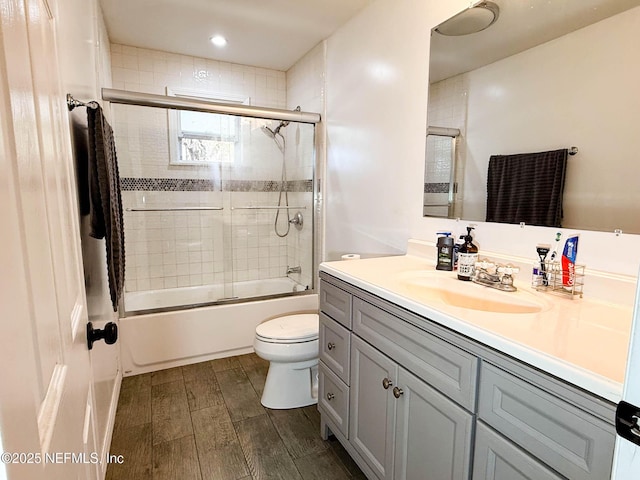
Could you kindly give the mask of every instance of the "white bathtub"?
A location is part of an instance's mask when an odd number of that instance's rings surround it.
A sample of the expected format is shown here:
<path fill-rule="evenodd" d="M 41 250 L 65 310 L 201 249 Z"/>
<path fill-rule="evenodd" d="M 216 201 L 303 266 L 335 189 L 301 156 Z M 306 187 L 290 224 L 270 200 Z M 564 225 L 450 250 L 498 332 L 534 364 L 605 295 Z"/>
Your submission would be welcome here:
<path fill-rule="evenodd" d="M 146 314 L 122 318 L 119 322 L 121 351 L 124 376 L 139 374 L 224 357 L 252 352 L 256 326 L 266 320 L 284 314 L 318 311 L 318 294 L 299 294 L 267 300 L 258 300 L 241 303 L 229 304 L 187 309 L 169 312 Z M 171 295 L 170 290 L 163 290 L 161 295 Z"/>
<path fill-rule="evenodd" d="M 152 290 L 135 292 L 125 292 L 124 299 L 125 312 L 132 312 L 190 305 L 197 305 L 215 302 L 225 298 L 232 299 L 238 299 L 267 296 L 292 292 L 304 291 L 306 287 L 286 277 L 240 282 L 226 286 L 222 284 L 218 285 L 211 285 Z"/>

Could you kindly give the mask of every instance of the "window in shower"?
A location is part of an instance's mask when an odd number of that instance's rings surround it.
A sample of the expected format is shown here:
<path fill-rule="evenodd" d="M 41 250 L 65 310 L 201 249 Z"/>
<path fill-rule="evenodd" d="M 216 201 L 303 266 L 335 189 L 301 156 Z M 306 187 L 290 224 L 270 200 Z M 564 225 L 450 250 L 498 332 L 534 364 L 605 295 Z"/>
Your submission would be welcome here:
<path fill-rule="evenodd" d="M 239 117 L 227 115 L 180 110 L 168 110 L 168 116 L 170 151 L 170 163 L 174 165 L 199 165 L 207 163 L 229 163 L 234 161 L 239 140 Z M 207 95 L 197 91 L 181 90 L 172 90 L 167 88 L 167 94 L 171 96 L 185 97 L 231 104 L 250 104 L 249 98 L 225 95 Z"/>

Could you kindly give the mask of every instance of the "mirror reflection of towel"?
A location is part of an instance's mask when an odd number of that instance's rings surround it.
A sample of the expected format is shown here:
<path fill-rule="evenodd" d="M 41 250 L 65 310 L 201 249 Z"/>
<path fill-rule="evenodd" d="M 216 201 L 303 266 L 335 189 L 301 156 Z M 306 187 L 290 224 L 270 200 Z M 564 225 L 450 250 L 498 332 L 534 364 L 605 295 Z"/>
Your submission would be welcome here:
<path fill-rule="evenodd" d="M 486 222 L 509 223 L 546 226 L 561 227 L 563 213 L 562 205 L 568 152 L 567 148 L 553 151 L 507 155 L 494 155 L 490 157 L 488 172 Z"/>
<path fill-rule="evenodd" d="M 107 257 L 107 267 L 110 293 L 113 309 L 117 311 L 118 302 L 123 291 L 125 262 L 123 218 L 120 184 L 114 139 L 112 129 L 102 113 L 100 106 L 96 108 L 87 108 L 89 148 L 89 159 L 88 163 L 91 236 L 98 239 L 105 238 Z"/>

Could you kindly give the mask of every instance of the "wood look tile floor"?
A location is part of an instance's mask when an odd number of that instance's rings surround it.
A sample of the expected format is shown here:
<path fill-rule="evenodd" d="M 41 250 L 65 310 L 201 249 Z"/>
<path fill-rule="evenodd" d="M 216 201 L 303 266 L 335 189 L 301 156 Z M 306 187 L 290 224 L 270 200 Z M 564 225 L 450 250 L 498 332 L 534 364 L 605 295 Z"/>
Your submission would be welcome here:
<path fill-rule="evenodd" d="M 364 475 L 336 439 L 324 441 L 320 438 L 320 417 L 316 405 L 292 410 L 273 410 L 265 408 L 259 403 L 269 364 L 252 353 L 125 378 L 122 383 L 110 454 L 123 456 L 125 462 L 109 464 L 106 480 L 289 480 L 367 480 Z"/>

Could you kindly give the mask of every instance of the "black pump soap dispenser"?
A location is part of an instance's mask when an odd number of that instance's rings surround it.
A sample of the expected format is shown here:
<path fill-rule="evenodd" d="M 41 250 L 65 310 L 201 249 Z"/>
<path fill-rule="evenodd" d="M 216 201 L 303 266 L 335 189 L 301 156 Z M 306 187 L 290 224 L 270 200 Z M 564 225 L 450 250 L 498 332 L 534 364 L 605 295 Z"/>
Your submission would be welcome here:
<path fill-rule="evenodd" d="M 478 260 L 478 247 L 473 242 L 472 234 L 471 233 L 474 228 L 473 226 L 467 226 L 467 234 L 464 238 L 464 243 L 460 246 L 458 254 L 458 280 L 468 281 L 470 280 L 474 270 L 475 264 Z"/>
<path fill-rule="evenodd" d="M 454 241 L 450 232 L 438 232 L 437 249 L 437 263 L 436 268 L 437 270 L 452 271 L 454 266 L 453 264 L 454 260 L 453 250 L 454 246 Z"/>

